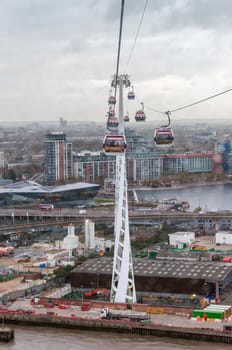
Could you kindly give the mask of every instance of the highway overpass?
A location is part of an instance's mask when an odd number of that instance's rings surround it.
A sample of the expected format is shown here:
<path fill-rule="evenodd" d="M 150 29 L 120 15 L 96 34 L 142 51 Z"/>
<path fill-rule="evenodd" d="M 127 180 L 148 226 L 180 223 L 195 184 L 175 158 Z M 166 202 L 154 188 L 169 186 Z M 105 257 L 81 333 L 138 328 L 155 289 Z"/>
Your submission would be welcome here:
<path fill-rule="evenodd" d="M 104 207 L 102 208 L 96 207 L 98 208 L 86 208 L 86 213 L 81 215 L 79 209 L 55 209 L 51 211 L 43 211 L 36 209 L 1 209 L 0 214 L 0 231 L 11 231 L 19 229 L 37 226 L 41 226 L 72 223 L 77 224 L 83 223 L 87 220 L 91 220 L 95 222 L 114 222 L 114 211 L 113 207 L 108 208 Z M 186 212 L 158 211 L 154 209 L 147 210 L 139 208 L 131 208 L 129 212 L 130 223 L 137 222 L 161 222 L 159 221 L 170 223 L 174 221 L 190 221 L 194 220 L 207 221 L 212 221 L 216 222 L 222 220 L 232 220 L 232 212 L 218 212 L 212 213 L 212 212 L 201 214 L 193 212 Z"/>

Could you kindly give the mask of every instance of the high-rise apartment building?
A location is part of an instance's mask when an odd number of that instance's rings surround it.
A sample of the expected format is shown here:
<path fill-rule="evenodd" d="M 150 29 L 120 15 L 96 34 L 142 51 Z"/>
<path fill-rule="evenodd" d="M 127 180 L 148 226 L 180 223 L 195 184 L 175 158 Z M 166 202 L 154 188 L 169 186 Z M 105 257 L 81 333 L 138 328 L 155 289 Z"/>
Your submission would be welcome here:
<path fill-rule="evenodd" d="M 159 178 L 161 173 L 162 159 L 159 152 L 150 143 L 143 139 L 143 137 L 138 135 L 132 130 L 128 128 L 125 130 L 127 142 L 126 163 L 127 169 L 128 181 L 135 182 L 151 181 Z M 78 178 L 81 181 L 90 182 L 92 183 L 104 179 L 111 179 L 115 177 L 116 165 L 115 155 L 105 155 L 103 151 L 98 152 L 87 152 L 76 154 L 74 156 L 74 177 Z"/>
<path fill-rule="evenodd" d="M 163 173 L 166 175 L 173 175 L 184 172 L 191 173 L 201 173 L 222 172 L 222 155 L 213 153 L 186 153 L 184 154 L 168 154 L 164 155 L 163 160 Z"/>
<path fill-rule="evenodd" d="M 227 153 L 222 156 L 221 151 L 213 152 L 196 153 L 188 152 L 183 154 L 175 153 L 162 153 L 154 147 L 154 145 L 144 140 L 142 136 L 137 135 L 135 131 L 128 128 L 125 131 L 127 143 L 126 160 L 128 182 L 151 182 L 159 179 L 162 174 L 167 175 L 175 175 L 182 172 L 195 173 L 203 173 L 222 172 L 222 165 L 225 170 L 225 160 L 229 162 L 228 167 L 232 168 L 232 154 L 229 147 L 225 147 Z M 112 179 L 115 177 L 116 165 L 115 156 L 105 155 L 103 151 L 95 152 L 74 153 L 74 177 L 82 181 L 93 183 L 98 182 L 103 179 Z"/>
<path fill-rule="evenodd" d="M 2 179 L 3 172 L 5 167 L 5 159 L 4 152 L 0 151 L 0 179 Z"/>
<path fill-rule="evenodd" d="M 62 132 L 52 132 L 46 134 L 44 142 L 45 146 L 45 173 L 48 186 L 57 182 L 65 182 L 65 181 L 73 178 L 73 165 L 72 148 L 72 144 L 66 142 L 66 135 Z"/>

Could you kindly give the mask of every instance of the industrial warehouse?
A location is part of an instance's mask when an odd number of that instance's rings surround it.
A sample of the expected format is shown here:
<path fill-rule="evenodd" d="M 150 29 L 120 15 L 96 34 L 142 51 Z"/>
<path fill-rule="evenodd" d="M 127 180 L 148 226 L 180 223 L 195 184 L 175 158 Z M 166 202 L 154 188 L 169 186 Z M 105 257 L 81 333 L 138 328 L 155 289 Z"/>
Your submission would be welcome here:
<path fill-rule="evenodd" d="M 232 265 L 215 262 L 189 261 L 173 261 L 161 260 L 139 259 L 134 259 L 134 269 L 136 289 L 137 293 L 150 293 L 192 295 L 208 296 L 213 295 L 219 299 L 222 292 L 232 281 Z M 86 261 L 81 265 L 76 267 L 71 273 L 71 284 L 72 288 L 106 288 L 110 290 L 111 286 L 113 259 L 104 257 L 102 258 L 90 259 Z"/>

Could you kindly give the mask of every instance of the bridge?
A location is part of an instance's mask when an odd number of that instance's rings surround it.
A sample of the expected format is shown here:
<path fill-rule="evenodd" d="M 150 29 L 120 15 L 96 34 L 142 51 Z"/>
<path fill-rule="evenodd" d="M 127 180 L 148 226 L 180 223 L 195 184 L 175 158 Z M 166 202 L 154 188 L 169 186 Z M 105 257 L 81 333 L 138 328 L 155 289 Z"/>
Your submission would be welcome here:
<path fill-rule="evenodd" d="M 43 211 L 36 209 L 1 209 L 0 214 L 0 232 L 6 232 L 25 229 L 32 227 L 36 227 L 58 225 L 66 225 L 71 223 L 75 225 L 82 224 L 87 220 L 91 220 L 95 222 L 114 222 L 114 212 L 111 207 L 99 207 L 95 208 L 86 208 L 85 213 L 80 215 L 79 209 L 64 208 L 60 209 L 55 209 L 51 211 Z M 190 221 L 194 220 L 209 221 L 232 220 L 232 212 L 210 212 L 201 214 L 193 212 L 187 212 L 158 211 L 154 208 L 149 209 L 145 208 L 130 208 L 129 213 L 130 223 L 137 222 L 146 223 L 146 221 L 153 222 L 171 222 L 175 220 Z"/>

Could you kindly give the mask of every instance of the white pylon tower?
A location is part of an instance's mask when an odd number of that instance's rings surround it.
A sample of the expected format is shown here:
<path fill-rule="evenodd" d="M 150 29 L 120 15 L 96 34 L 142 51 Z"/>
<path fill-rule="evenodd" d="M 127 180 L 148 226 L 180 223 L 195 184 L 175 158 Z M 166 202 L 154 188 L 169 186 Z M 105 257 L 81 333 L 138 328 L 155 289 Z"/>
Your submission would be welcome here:
<path fill-rule="evenodd" d="M 129 227 L 128 203 L 127 188 L 126 160 L 125 155 L 125 151 L 121 154 L 116 154 L 116 168 L 115 191 L 115 223 L 114 230 L 115 238 L 114 253 L 112 277 L 111 292 L 111 302 L 136 303 L 136 294 L 134 276 Z M 120 75 L 116 80 L 115 76 L 112 84 L 115 88 L 119 87 L 119 122 L 118 133 L 124 135 L 123 106 L 123 86 L 127 87 L 131 85 L 127 75 Z"/>

